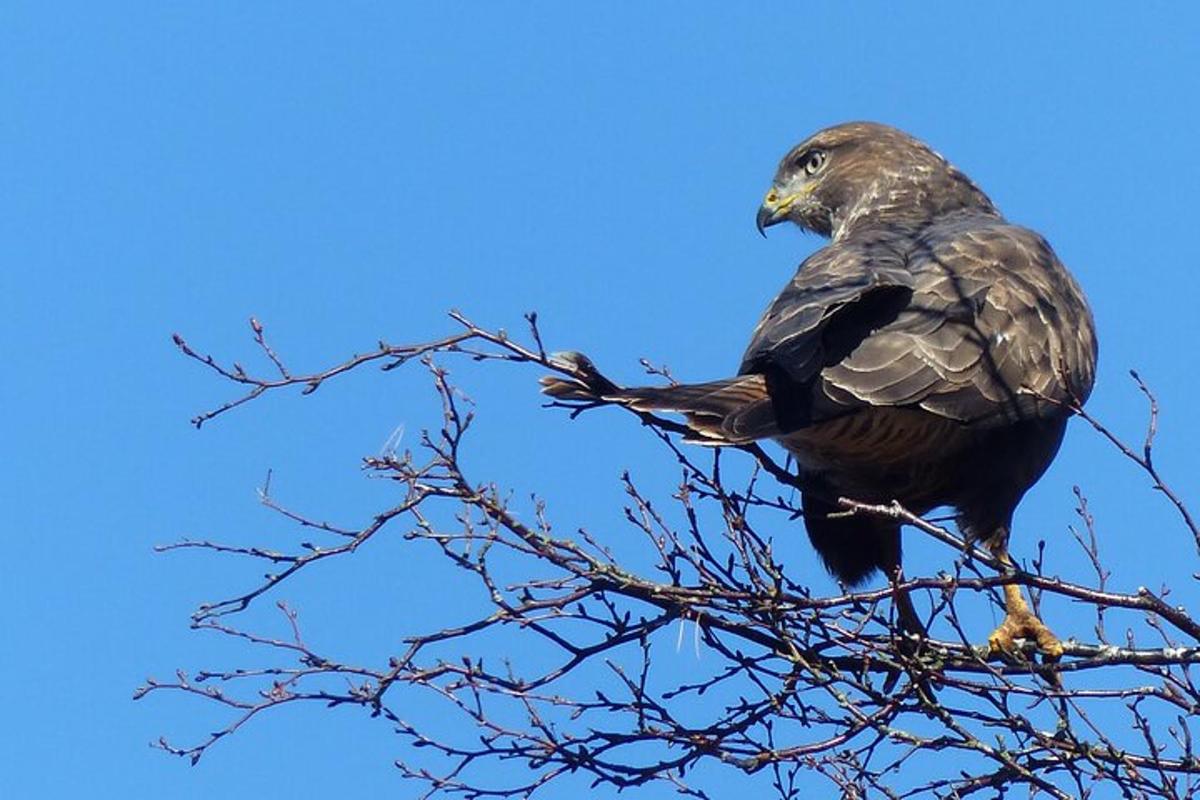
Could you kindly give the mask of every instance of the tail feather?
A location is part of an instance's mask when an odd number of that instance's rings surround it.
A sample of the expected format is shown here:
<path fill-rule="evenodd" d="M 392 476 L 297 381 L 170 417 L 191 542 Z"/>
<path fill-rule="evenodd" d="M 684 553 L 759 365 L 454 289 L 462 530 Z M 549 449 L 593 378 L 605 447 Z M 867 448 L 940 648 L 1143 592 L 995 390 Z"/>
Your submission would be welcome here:
<path fill-rule="evenodd" d="M 695 435 L 689 438 L 699 443 L 718 444 L 742 443 L 779 435 L 780 431 L 763 375 L 745 375 L 738 377 L 697 384 L 678 384 L 660 387 L 625 388 L 617 386 L 606 379 L 583 381 L 553 376 L 542 378 L 543 392 L 558 399 L 576 401 L 597 401 L 624 405 L 638 411 L 680 413 L 685 415 Z M 591 366 L 590 362 L 575 361 L 575 365 Z"/>
<path fill-rule="evenodd" d="M 779 434 L 763 376 L 751 375 L 697 384 L 679 384 L 671 386 L 623 389 L 602 398 L 612 402 L 618 402 L 640 411 L 676 412 L 684 414 L 699 438 L 737 444 Z"/>

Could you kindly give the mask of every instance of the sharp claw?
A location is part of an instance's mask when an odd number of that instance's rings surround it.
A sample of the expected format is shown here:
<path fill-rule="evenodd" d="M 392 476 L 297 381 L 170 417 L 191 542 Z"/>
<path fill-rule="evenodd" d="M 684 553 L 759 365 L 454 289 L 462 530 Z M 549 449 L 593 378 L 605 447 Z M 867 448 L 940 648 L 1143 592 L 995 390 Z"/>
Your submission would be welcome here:
<path fill-rule="evenodd" d="M 1015 639 L 1026 639 L 1035 642 L 1044 659 L 1050 661 L 1057 661 L 1062 657 L 1064 649 L 1060 641 L 1043 622 L 1030 612 L 1015 614 L 1008 614 L 1005 619 L 988 638 L 990 651 L 994 654 L 1013 654 L 1017 649 L 1015 645 Z"/>

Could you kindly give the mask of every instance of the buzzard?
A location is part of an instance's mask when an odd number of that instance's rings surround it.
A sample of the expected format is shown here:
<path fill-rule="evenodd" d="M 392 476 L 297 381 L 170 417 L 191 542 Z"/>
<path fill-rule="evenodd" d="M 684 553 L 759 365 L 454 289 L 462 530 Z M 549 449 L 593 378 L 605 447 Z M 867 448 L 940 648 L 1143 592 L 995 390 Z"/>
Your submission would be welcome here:
<path fill-rule="evenodd" d="M 597 399 L 645 411 L 682 412 L 696 441 L 719 445 L 774 438 L 795 457 L 808 535 L 830 573 L 853 587 L 880 570 L 897 580 L 901 565 L 900 524 L 891 519 L 833 514 L 841 497 L 874 504 L 897 501 L 919 515 L 943 505 L 955 508 L 959 527 L 970 540 L 982 542 L 1006 565 L 1013 510 L 1058 452 L 1072 404 L 1084 402 L 1093 386 L 1097 347 L 1092 316 L 1080 287 L 1040 234 L 1007 221 L 973 181 L 928 146 L 900 130 L 876 123 L 853 122 L 821 130 L 792 149 L 782 160 L 756 218 L 759 231 L 788 220 L 831 241 L 804 261 L 754 329 L 736 377 L 696 384 L 634 389 L 559 378 L 543 379 L 544 392 L 563 399 Z M 1006 619 L 988 639 L 993 650 L 1011 650 L 1015 638 L 1031 638 L 1049 658 L 1061 656 L 1062 645 L 1026 604 L 1017 585 L 1005 585 Z M 909 598 L 897 595 L 898 617 L 905 630 L 924 631 Z"/>

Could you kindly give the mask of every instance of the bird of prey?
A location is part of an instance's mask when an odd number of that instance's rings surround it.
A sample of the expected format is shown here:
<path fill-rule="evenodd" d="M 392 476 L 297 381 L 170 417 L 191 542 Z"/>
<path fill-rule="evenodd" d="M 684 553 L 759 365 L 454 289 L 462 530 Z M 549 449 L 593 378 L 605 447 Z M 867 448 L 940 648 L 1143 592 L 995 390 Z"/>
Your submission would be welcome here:
<path fill-rule="evenodd" d="M 839 497 L 872 504 L 896 501 L 919 515 L 949 505 L 968 540 L 982 542 L 1007 566 L 1011 516 L 1023 495 L 1045 471 L 1059 448 L 1072 406 L 1085 401 L 1093 385 L 1097 346 L 1092 316 L 1080 287 L 1040 234 L 1008 222 L 970 179 L 927 145 L 900 130 L 876 123 L 852 122 L 821 130 L 792 149 L 782 160 L 756 218 L 759 230 L 788 221 L 831 240 L 805 260 L 756 326 L 736 377 L 702 383 L 637 389 L 558 378 L 543 379 L 544 391 L 560 399 L 594 400 L 686 415 L 692 439 L 716 445 L 775 439 L 795 457 L 808 535 L 830 572 L 848 586 L 859 584 L 878 570 L 898 580 L 901 562 L 900 522 L 875 516 L 835 514 Z M 1015 638 L 1033 639 L 1048 658 L 1060 657 L 1063 646 L 1026 604 L 1016 584 L 1005 585 L 1006 619 L 988 639 L 993 650 L 1012 651 Z M 907 594 L 896 596 L 899 621 L 910 632 L 924 632 Z"/>

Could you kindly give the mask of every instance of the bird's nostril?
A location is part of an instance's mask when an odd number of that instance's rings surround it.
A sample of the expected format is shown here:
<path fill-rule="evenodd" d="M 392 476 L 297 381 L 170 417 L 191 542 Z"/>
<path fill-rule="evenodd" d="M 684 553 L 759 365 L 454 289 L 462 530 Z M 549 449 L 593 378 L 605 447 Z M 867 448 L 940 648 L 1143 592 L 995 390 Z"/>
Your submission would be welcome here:
<path fill-rule="evenodd" d="M 777 193 L 773 190 L 768 192 L 768 193 L 765 199 L 766 203 L 773 203 L 777 201 L 778 197 Z"/>

